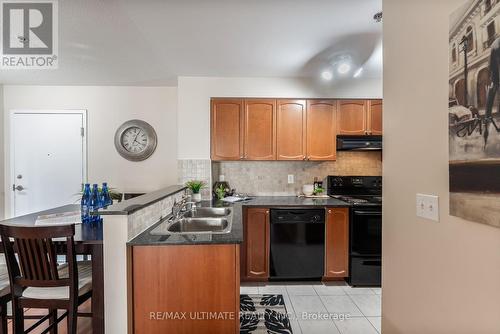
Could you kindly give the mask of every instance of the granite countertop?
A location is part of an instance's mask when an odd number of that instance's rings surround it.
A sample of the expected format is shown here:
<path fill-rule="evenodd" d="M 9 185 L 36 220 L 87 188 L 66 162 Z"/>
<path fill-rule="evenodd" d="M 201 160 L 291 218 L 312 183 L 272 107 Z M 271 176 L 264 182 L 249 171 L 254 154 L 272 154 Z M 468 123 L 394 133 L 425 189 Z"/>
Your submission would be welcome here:
<path fill-rule="evenodd" d="M 250 200 L 231 204 L 223 202 L 204 201 L 200 203 L 202 207 L 230 207 L 233 209 L 232 228 L 230 232 L 223 234 L 176 234 L 154 235 L 149 233 L 160 224 L 164 222 L 164 220 L 155 224 L 127 243 L 130 246 L 153 245 L 183 245 L 206 244 L 230 244 L 241 243 L 243 240 L 243 207 L 269 207 L 273 208 L 288 207 L 349 207 L 349 204 L 334 198 L 315 199 L 309 198 L 302 198 L 291 196 L 266 196 L 264 197 L 255 197 Z"/>
<path fill-rule="evenodd" d="M 152 192 L 127 200 L 114 204 L 110 206 L 106 209 L 99 210 L 99 215 L 129 215 L 136 211 L 177 193 L 185 190 L 187 187 L 180 185 L 175 185 L 160 189 L 156 191 Z"/>

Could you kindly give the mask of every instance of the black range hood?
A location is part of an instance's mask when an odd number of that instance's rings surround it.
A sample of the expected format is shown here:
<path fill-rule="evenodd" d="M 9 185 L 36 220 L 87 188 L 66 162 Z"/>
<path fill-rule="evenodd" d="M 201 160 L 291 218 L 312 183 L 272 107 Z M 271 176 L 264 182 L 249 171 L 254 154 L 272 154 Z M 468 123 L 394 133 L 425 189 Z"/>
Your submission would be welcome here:
<path fill-rule="evenodd" d="M 337 150 L 342 151 L 349 151 L 347 150 L 356 151 L 365 151 L 382 150 L 382 136 L 337 136 Z"/>

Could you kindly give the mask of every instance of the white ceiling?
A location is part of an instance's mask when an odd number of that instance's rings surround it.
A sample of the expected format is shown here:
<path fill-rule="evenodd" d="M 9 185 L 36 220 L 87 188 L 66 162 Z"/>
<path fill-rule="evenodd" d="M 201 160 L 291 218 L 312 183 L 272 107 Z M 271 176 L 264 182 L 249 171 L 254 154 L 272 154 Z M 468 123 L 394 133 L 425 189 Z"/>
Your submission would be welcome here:
<path fill-rule="evenodd" d="M 149 0 L 60 0 L 59 5 L 59 70 L 1 70 L 0 83 L 8 84 L 87 85 L 175 85 L 178 76 L 279 77 L 315 77 L 324 69 L 333 55 L 348 52 L 364 69 L 363 77 L 382 78 L 382 24 L 375 23 L 372 18 L 375 13 L 381 10 L 383 0 Z"/>

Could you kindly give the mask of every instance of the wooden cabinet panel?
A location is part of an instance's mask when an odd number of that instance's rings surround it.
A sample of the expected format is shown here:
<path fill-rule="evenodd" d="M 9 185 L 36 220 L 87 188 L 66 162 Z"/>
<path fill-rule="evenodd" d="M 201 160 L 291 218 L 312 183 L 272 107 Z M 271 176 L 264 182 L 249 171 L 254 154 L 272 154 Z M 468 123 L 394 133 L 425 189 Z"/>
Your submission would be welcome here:
<path fill-rule="evenodd" d="M 244 105 L 244 160 L 276 160 L 276 100 L 266 99 L 246 99 Z"/>
<path fill-rule="evenodd" d="M 363 100 L 341 100 L 339 103 L 339 108 L 337 116 L 338 124 L 338 134 L 343 135 L 367 135 L 367 101 Z"/>
<path fill-rule="evenodd" d="M 240 160 L 243 156 L 243 100 L 239 99 L 213 99 L 211 102 L 211 156 L 212 160 Z"/>
<path fill-rule="evenodd" d="M 246 269 L 244 273 L 244 278 L 250 280 L 254 279 L 261 280 L 267 280 L 269 276 L 269 251 L 270 247 L 269 228 L 269 208 L 248 208 L 246 211 L 246 215 L 244 223 L 244 236 L 245 260 L 244 260 Z"/>
<path fill-rule="evenodd" d="M 307 160 L 318 160 L 323 161 L 336 159 L 336 116 L 337 102 L 334 100 L 308 100 L 307 105 Z"/>
<path fill-rule="evenodd" d="M 325 278 L 342 278 L 348 276 L 348 264 L 349 258 L 348 254 L 349 236 L 349 208 L 327 208 L 326 234 L 325 241 Z"/>
<path fill-rule="evenodd" d="M 304 160 L 306 157 L 306 100 L 277 100 L 277 160 Z"/>
<path fill-rule="evenodd" d="M 132 251 L 133 307 L 134 333 L 229 333 L 234 334 L 239 333 L 239 260 L 239 245 L 201 245 L 135 246 Z M 193 319 L 189 317 L 190 312 L 229 312 L 234 315 L 234 319 Z M 186 319 L 168 318 L 164 315 L 170 312 L 186 312 Z"/>
<path fill-rule="evenodd" d="M 372 135 L 382 135 L 382 131 L 383 127 L 382 123 L 383 117 L 383 104 L 382 100 L 371 100 L 369 103 L 369 109 L 368 113 L 369 127 L 368 132 Z"/>

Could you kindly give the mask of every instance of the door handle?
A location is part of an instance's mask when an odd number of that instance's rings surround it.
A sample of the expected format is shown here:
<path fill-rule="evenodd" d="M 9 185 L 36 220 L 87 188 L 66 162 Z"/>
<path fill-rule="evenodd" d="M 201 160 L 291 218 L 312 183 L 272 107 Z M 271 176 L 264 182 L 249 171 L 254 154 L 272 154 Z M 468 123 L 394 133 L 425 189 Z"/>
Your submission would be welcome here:
<path fill-rule="evenodd" d="M 21 185 L 17 185 L 17 187 L 14 183 L 13 187 L 13 191 L 23 191 L 25 188 Z"/>

